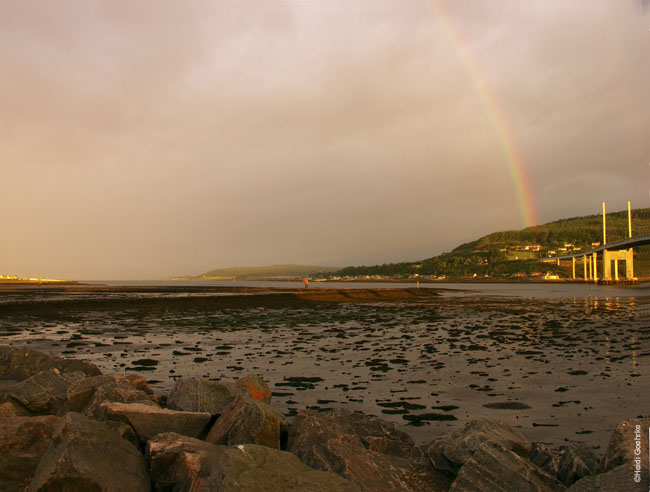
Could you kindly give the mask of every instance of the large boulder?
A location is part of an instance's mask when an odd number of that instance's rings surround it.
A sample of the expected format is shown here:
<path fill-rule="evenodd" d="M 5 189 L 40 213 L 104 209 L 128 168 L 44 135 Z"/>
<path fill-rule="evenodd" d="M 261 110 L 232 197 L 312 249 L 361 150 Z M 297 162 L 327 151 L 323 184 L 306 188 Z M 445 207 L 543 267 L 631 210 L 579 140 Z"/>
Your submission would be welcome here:
<path fill-rule="evenodd" d="M 612 433 L 608 446 L 598 466 L 598 472 L 601 473 L 611 470 L 623 464 L 630 463 L 634 463 L 637 459 L 639 465 L 645 470 L 647 470 L 649 461 L 648 454 L 649 446 L 648 437 L 649 439 L 650 418 L 639 418 L 635 419 L 624 420 L 619 422 Z"/>
<path fill-rule="evenodd" d="M 306 464 L 316 469 L 334 472 L 356 483 L 365 491 L 381 492 L 388 491 L 447 491 L 451 482 L 446 475 L 433 469 L 430 465 L 422 466 L 404 457 L 395 456 L 396 449 L 410 450 L 412 440 L 405 438 L 390 424 L 383 422 L 375 422 L 372 418 L 361 415 L 354 415 L 346 411 L 338 410 L 328 413 L 300 412 L 293 422 L 289 432 L 288 450 L 296 455 Z M 372 449 L 387 450 L 388 454 Z M 406 452 L 405 456 L 409 456 L 411 452 Z"/>
<path fill-rule="evenodd" d="M 58 490 L 75 491 L 85 491 L 96 490 L 122 492 L 130 491 L 139 492 L 150 490 L 150 481 L 144 456 L 128 441 L 120 437 L 102 423 L 87 418 L 77 413 L 70 412 L 64 416 L 54 431 L 51 442 L 41 459 L 29 488 L 30 491 Z"/>
<path fill-rule="evenodd" d="M 257 445 L 242 445 L 235 447 L 220 446 L 172 433 L 157 435 L 147 443 L 147 456 L 149 460 L 153 485 L 156 490 L 191 490 L 195 492 L 205 492 L 217 490 L 224 492 L 246 491 L 251 492 L 359 492 L 359 487 L 335 474 L 311 469 L 290 453 Z"/>
<path fill-rule="evenodd" d="M 648 492 L 648 476 L 645 470 L 640 473 L 639 478 L 635 478 L 635 473 L 634 464 L 629 462 L 612 469 L 604 473 L 585 477 L 577 481 L 567 489 L 567 492 Z"/>
<path fill-rule="evenodd" d="M 528 457 L 531 450 L 531 442 L 518 431 L 501 420 L 494 420 L 483 419 L 470 421 L 462 428 L 438 437 L 424 444 L 421 448 L 424 454 L 428 457 L 435 468 L 456 475 L 463 464 L 486 442 L 491 442 L 499 444 L 506 449 L 510 450 L 523 457 Z"/>
<path fill-rule="evenodd" d="M 252 399 L 266 403 L 270 403 L 272 395 L 272 393 L 268 385 L 260 375 L 245 375 L 237 381 L 237 382 Z"/>
<path fill-rule="evenodd" d="M 183 435 L 196 438 L 206 436 L 212 417 L 209 413 L 201 412 L 187 412 L 163 409 L 152 403 L 122 403 L 105 401 L 100 405 L 101 413 L 105 420 L 123 422 L 129 424 L 135 431 L 141 443 L 144 443 L 157 434 L 168 432 L 173 432 Z"/>
<path fill-rule="evenodd" d="M 8 379 L 17 381 L 21 381 L 48 369 L 57 368 L 61 373 L 77 372 L 81 372 L 88 376 L 93 376 L 100 375 L 101 371 L 93 364 L 82 360 L 70 359 L 64 359 L 59 357 L 51 356 L 42 352 L 24 348 L 14 347 L 6 345 L 0 345 L 0 379 Z"/>
<path fill-rule="evenodd" d="M 83 378 L 84 374 L 79 372 L 69 373 L 62 373 L 58 368 L 51 368 L 30 377 L 13 386 L 10 392 L 11 398 L 15 400 L 30 411 L 36 414 L 55 414 L 60 410 L 66 401 L 66 393 L 68 388 L 75 381 Z"/>
<path fill-rule="evenodd" d="M 292 424 L 289 435 L 290 446 L 295 444 L 301 434 L 321 435 L 328 438 L 339 438 L 343 436 L 352 436 L 362 444 L 367 449 L 381 453 L 402 457 L 410 456 L 414 446 L 413 439 L 407 434 L 399 429 L 392 423 L 357 412 L 353 412 L 343 409 L 337 409 L 330 412 L 320 413 L 309 411 L 302 411 L 297 415 Z"/>
<path fill-rule="evenodd" d="M 167 405 L 170 409 L 185 411 L 202 412 L 207 412 L 213 415 L 219 415 L 236 397 L 242 393 L 242 387 L 233 380 L 226 380 L 215 382 L 204 379 L 180 378 L 175 384 L 168 398 Z"/>
<path fill-rule="evenodd" d="M 136 375 L 130 375 L 126 376 L 110 374 L 91 377 L 75 381 L 67 390 L 66 395 L 69 411 L 78 412 L 82 412 L 89 404 L 99 389 L 103 389 L 102 399 L 94 399 L 95 406 L 111 396 L 114 393 L 119 395 L 119 391 L 110 392 L 116 388 L 140 393 L 136 393 L 138 399 L 149 400 L 153 394 L 153 392 L 143 377 Z"/>
<path fill-rule="evenodd" d="M 216 444 L 257 444 L 273 448 L 280 449 L 283 438 L 287 431 L 286 417 L 265 403 L 252 399 L 247 396 L 242 396 L 233 401 L 225 408 L 208 433 L 206 441 Z"/>
<path fill-rule="evenodd" d="M 40 416 L 36 417 L 19 417 L 0 419 L 0 479 L 0 490 L 10 491 L 15 490 L 23 490 L 28 486 L 40 460 L 50 442 L 52 434 L 60 419 L 54 416 Z"/>
<path fill-rule="evenodd" d="M 517 454 L 492 441 L 485 441 L 463 465 L 450 489 L 450 492 L 556 492 L 567 490 L 564 485 L 539 468 Z"/>

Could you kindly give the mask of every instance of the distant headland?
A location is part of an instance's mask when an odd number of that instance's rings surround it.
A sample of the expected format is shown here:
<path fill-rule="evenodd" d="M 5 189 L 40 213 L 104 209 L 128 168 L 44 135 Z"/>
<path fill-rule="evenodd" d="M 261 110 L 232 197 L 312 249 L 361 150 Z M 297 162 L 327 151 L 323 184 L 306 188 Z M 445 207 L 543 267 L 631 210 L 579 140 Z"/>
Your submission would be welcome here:
<path fill-rule="evenodd" d="M 195 276 L 177 276 L 169 278 L 168 280 L 217 280 L 221 281 L 226 280 L 245 280 L 249 281 L 254 280 L 299 280 L 306 277 L 310 277 L 321 275 L 340 270 L 340 267 L 307 265 L 285 264 L 280 265 L 276 265 L 252 267 L 238 267 L 218 269 L 211 270 L 205 273 Z"/>
<path fill-rule="evenodd" d="M 32 277 L 28 278 L 22 278 L 18 276 L 14 275 L 0 275 L 0 284 L 5 284 L 18 285 L 25 284 L 30 285 L 53 284 L 77 284 L 77 281 L 63 280 L 59 279 L 39 278 Z"/>

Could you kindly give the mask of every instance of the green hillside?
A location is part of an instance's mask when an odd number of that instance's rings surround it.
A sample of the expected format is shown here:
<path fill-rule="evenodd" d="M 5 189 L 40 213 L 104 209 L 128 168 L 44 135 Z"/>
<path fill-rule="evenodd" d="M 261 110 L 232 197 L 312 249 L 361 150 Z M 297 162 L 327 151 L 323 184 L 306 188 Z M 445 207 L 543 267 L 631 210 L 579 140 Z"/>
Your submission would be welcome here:
<path fill-rule="evenodd" d="M 530 278 L 539 277 L 548 271 L 568 278 L 571 274 L 570 261 L 559 266 L 536 261 L 539 257 L 555 256 L 582 251 L 587 251 L 602 240 L 602 214 L 560 220 L 520 230 L 496 232 L 459 246 L 450 252 L 419 261 L 370 266 L 348 267 L 328 275 L 329 278 L 353 278 L 368 277 L 401 279 L 418 277 L 434 279 L 438 278 L 455 279 L 480 278 Z M 627 211 L 607 214 L 607 243 L 628 237 Z M 650 208 L 632 210 L 632 226 L 634 236 L 650 234 Z M 635 276 L 640 277 L 650 277 L 650 246 L 635 249 Z"/>
<path fill-rule="evenodd" d="M 173 277 L 172 280 L 222 280 L 226 279 L 249 280 L 286 280 L 310 277 L 317 273 L 331 272 L 340 269 L 337 267 L 317 266 L 309 265 L 291 265 L 276 265 L 256 267 L 237 267 L 212 270 L 197 276 L 191 276 Z"/>

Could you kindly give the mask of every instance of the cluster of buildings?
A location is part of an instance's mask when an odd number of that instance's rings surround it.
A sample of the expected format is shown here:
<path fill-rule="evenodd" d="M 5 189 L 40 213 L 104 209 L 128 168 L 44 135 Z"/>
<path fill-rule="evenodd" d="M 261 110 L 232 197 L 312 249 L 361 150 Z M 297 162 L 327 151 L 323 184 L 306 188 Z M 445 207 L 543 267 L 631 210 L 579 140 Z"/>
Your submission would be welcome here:
<path fill-rule="evenodd" d="M 560 247 L 555 250 L 547 250 L 547 256 L 553 256 L 562 255 L 570 253 L 577 252 L 582 250 L 582 248 L 574 245 L 573 243 L 564 243 L 564 247 Z M 592 246 L 596 246 L 600 245 L 600 243 L 592 243 Z"/>

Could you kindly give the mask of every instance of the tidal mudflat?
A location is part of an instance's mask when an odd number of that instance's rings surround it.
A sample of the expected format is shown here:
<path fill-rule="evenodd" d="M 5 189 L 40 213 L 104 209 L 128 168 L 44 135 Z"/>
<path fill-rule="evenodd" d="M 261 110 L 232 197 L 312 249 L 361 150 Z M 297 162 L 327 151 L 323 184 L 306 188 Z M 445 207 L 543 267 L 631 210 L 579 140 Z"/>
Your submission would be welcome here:
<path fill-rule="evenodd" d="M 251 373 L 263 374 L 273 391 L 273 405 L 289 416 L 304 408 L 320 410 L 341 407 L 361 411 L 397 423 L 420 443 L 474 418 L 501 418 L 519 429 L 532 440 L 553 444 L 575 441 L 603 449 L 615 424 L 623 419 L 650 415 L 650 297 L 524 298 L 471 294 L 449 296 L 412 290 L 321 290 L 319 294 L 288 289 L 147 289 L 73 288 L 69 289 L 0 290 L 0 343 L 28 347 L 57 355 L 88 359 L 107 372 L 136 372 L 146 377 L 153 388 L 167 391 L 179 376 L 216 379 Z"/>

